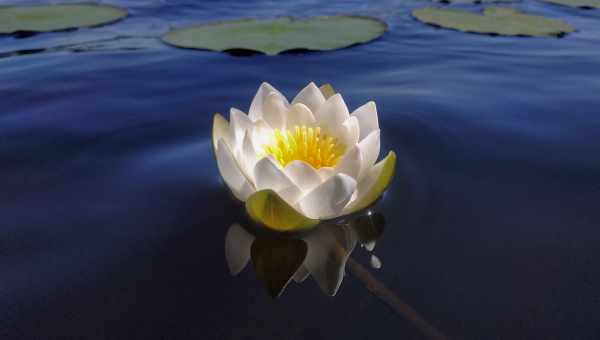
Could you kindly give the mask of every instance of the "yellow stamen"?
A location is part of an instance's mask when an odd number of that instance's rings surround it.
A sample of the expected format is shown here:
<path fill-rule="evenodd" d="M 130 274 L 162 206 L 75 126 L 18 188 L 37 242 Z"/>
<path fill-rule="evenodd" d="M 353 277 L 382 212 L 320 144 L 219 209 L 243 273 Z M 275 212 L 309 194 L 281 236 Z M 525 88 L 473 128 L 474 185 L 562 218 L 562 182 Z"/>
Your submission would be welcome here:
<path fill-rule="evenodd" d="M 295 160 L 301 160 L 308 163 L 317 169 L 323 167 L 334 167 L 337 163 L 345 151 L 346 147 L 343 143 L 338 142 L 336 138 L 324 134 L 319 127 L 318 128 L 304 126 L 296 126 L 292 129 L 288 130 L 283 130 L 276 129 L 274 135 L 274 142 L 263 146 L 264 153 L 271 155 L 283 166 Z"/>

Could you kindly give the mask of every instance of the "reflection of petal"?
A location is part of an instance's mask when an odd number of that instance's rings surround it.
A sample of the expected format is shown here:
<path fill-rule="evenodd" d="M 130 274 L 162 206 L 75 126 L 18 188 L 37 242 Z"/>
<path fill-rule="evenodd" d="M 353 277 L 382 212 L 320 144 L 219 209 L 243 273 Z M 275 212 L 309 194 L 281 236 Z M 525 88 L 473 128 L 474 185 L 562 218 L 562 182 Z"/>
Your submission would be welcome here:
<path fill-rule="evenodd" d="M 351 229 L 344 226 L 334 225 L 323 225 L 305 238 L 309 248 L 304 265 L 324 292 L 332 296 L 336 294 L 341 284 L 343 278 L 346 261 L 356 245 L 356 235 Z"/>
<path fill-rule="evenodd" d="M 306 280 L 306 279 L 310 274 L 310 273 L 307 268 L 303 265 L 300 266 L 300 267 L 294 275 L 293 278 L 294 281 L 298 283 L 301 283 Z"/>
<path fill-rule="evenodd" d="M 257 275 L 264 283 L 270 295 L 274 297 L 279 297 L 287 285 L 305 260 L 307 253 L 307 246 L 306 242 L 300 239 L 273 238 L 259 237 L 253 243 L 251 247 L 251 255 L 253 264 Z"/>
<path fill-rule="evenodd" d="M 230 227 L 227 233 L 225 241 L 225 250 L 226 260 L 231 274 L 236 275 L 244 269 L 250 258 L 250 249 L 255 237 L 249 233 L 237 223 L 233 223 Z"/>

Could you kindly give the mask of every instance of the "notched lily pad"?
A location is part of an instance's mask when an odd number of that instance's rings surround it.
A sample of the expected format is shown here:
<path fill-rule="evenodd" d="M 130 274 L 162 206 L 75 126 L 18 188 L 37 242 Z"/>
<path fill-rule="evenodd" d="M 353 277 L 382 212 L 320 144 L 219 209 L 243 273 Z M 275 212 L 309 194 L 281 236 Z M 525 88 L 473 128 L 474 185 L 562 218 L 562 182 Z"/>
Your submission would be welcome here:
<path fill-rule="evenodd" d="M 386 23 L 376 18 L 351 16 L 332 16 L 328 17 L 315 17 L 304 20 L 286 17 L 269 20 L 244 19 L 219 22 L 180 28 L 167 33 L 162 37 L 163 41 L 176 47 L 222 51 L 242 50 L 259 52 L 271 55 L 275 55 L 285 51 L 302 50 L 333 50 L 371 41 L 383 35 L 387 29 Z"/>
<path fill-rule="evenodd" d="M 546 2 L 554 4 L 572 7 L 586 9 L 596 9 L 600 8 L 600 0 L 543 0 Z"/>
<path fill-rule="evenodd" d="M 0 34 L 12 34 L 22 32 L 47 32 L 97 26 L 111 23 L 121 19 L 128 15 L 127 10 L 117 7 L 104 5 L 86 4 L 65 4 L 63 5 L 25 6 L 0 6 Z"/>
<path fill-rule="evenodd" d="M 457 30 L 464 32 L 512 36 L 561 36 L 567 33 L 576 31 L 573 27 L 561 20 L 548 18 L 542 16 L 526 14 L 510 8 L 494 7 L 484 8 L 483 15 L 462 10 L 427 7 L 415 10 L 412 14 L 416 19 L 424 23 L 439 27 Z"/>
<path fill-rule="evenodd" d="M 447 4 L 484 4 L 503 3 L 509 3 L 518 2 L 521 0 L 434 0 L 440 3 Z"/>

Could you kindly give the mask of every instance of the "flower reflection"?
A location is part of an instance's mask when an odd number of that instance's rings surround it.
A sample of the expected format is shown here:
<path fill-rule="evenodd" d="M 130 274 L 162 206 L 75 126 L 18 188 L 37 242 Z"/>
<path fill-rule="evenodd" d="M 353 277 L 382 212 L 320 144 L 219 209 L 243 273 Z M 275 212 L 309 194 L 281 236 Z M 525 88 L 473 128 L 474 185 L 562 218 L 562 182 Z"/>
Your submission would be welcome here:
<path fill-rule="evenodd" d="M 341 221 L 323 224 L 306 234 L 295 235 L 268 232 L 263 229 L 244 228 L 238 222 L 231 225 L 227 233 L 225 243 L 225 255 L 231 274 L 236 275 L 244 269 L 250 260 L 258 277 L 264 284 L 270 295 L 274 297 L 280 296 L 288 284 L 293 280 L 298 283 L 305 281 L 311 275 L 324 293 L 333 296 L 337 293 L 343 279 L 347 260 L 358 244 L 368 252 L 373 249 L 384 228 L 384 218 L 382 214 L 367 211 L 360 215 L 356 215 Z M 253 227 L 250 223 L 245 227 Z"/>

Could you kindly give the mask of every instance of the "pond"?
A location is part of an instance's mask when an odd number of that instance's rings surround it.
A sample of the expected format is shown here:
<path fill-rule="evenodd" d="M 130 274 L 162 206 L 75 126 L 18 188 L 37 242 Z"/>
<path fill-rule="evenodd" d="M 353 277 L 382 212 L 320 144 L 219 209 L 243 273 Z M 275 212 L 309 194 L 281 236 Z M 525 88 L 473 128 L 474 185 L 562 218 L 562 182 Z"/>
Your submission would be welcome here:
<path fill-rule="evenodd" d="M 502 5 L 566 21 L 578 30 L 561 38 L 504 37 L 464 33 L 427 26 L 410 17 L 411 10 L 433 4 L 427 0 L 339 1 L 272 1 L 114 0 L 101 2 L 128 8 L 129 17 L 112 25 L 24 37 L 0 36 L 0 337 L 4 339 L 476 339 L 597 339 L 600 335 L 600 209 L 600 10 L 584 10 L 529 0 Z M 289 284 L 279 298 L 272 298 L 251 265 L 232 277 L 225 256 L 226 235 L 231 225 L 245 221 L 245 212 L 224 187 L 210 148 L 213 113 L 228 113 L 231 106 L 245 111 L 262 81 L 267 81 L 291 99 L 309 82 L 333 85 L 352 110 L 373 99 L 378 105 L 382 155 L 393 149 L 398 156 L 395 180 L 373 211 L 386 223 L 373 251 L 356 244 L 335 297 L 324 294 L 315 280 Z M 338 14 L 366 15 L 384 20 L 390 28 L 382 37 L 370 43 L 329 52 L 239 55 L 174 48 L 157 39 L 172 27 L 242 17 L 312 16 Z M 48 2 L 8 0 L 2 4 L 36 4 Z M 451 7 L 477 9 L 479 5 L 459 4 Z"/>

